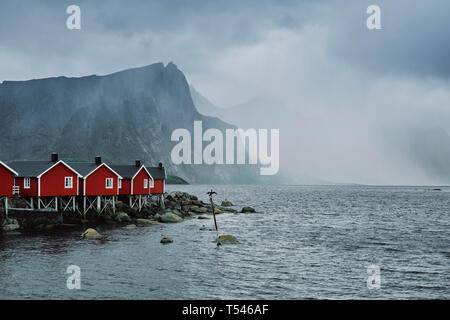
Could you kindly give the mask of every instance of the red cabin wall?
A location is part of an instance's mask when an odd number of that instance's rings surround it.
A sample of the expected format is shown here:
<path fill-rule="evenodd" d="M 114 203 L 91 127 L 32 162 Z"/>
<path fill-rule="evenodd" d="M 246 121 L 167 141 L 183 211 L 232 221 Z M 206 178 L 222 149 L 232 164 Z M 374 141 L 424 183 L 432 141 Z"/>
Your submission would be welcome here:
<path fill-rule="evenodd" d="M 40 197 L 53 196 L 76 196 L 78 192 L 78 175 L 71 170 L 61 163 L 60 163 L 42 176 L 40 180 Z M 65 177 L 72 177 L 73 183 L 72 188 L 65 188 Z"/>
<path fill-rule="evenodd" d="M 150 189 L 151 193 L 152 194 L 163 194 L 165 190 L 164 189 L 164 180 L 154 180 L 154 187 Z"/>
<path fill-rule="evenodd" d="M 30 178 L 30 188 L 25 190 L 24 185 L 24 178 L 16 178 L 15 181 L 15 185 L 20 187 L 20 196 L 31 197 L 37 197 L 38 195 L 38 183 L 37 178 Z"/>
<path fill-rule="evenodd" d="M 88 177 L 85 181 L 86 185 L 85 190 L 85 196 L 99 196 L 118 195 L 118 176 L 105 166 L 102 166 L 90 175 Z M 106 189 L 106 178 L 113 178 L 113 189 Z"/>
<path fill-rule="evenodd" d="M 119 194 L 122 195 L 130 195 L 131 193 L 131 179 L 123 179 L 122 182 L 122 188 L 119 189 Z"/>
<path fill-rule="evenodd" d="M 133 181 L 133 194 L 136 195 L 146 195 L 150 194 L 150 175 L 143 169 L 141 169 L 141 170 L 136 176 Z M 148 182 L 147 187 L 148 188 L 144 188 L 144 181 L 146 178 Z"/>
<path fill-rule="evenodd" d="M 13 192 L 14 178 L 14 174 L 10 171 L 1 165 L 0 166 L 0 196 L 12 196 Z"/>
<path fill-rule="evenodd" d="M 84 179 L 82 178 L 78 178 L 78 195 L 82 196 L 83 194 L 84 196 Z"/>

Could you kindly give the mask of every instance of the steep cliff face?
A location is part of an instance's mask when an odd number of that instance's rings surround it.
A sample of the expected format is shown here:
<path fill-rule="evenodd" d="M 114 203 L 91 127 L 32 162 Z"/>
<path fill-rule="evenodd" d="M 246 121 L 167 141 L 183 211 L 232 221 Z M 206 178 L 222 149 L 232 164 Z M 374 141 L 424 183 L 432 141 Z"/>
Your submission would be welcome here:
<path fill-rule="evenodd" d="M 185 128 L 193 132 L 194 120 L 202 120 L 204 129 L 215 128 L 223 130 L 234 127 L 216 118 L 201 115 L 193 104 L 188 84 L 182 72 L 171 62 L 165 67 L 161 62 L 144 67 L 127 70 L 104 76 L 90 76 L 78 78 L 61 77 L 26 81 L 4 81 L 0 86 L 0 158 L 4 161 L 15 159 L 46 159 L 52 151 L 57 151 L 64 158 L 91 159 L 96 155 L 101 155 L 105 160 L 117 163 L 133 163 L 134 159 L 140 159 L 146 163 L 155 165 L 159 162 L 163 162 L 170 172 L 193 182 L 253 182 L 257 177 L 257 169 L 249 166 L 197 165 L 173 165 L 170 158 L 170 152 L 176 143 L 170 141 L 172 131 L 178 128 Z"/>

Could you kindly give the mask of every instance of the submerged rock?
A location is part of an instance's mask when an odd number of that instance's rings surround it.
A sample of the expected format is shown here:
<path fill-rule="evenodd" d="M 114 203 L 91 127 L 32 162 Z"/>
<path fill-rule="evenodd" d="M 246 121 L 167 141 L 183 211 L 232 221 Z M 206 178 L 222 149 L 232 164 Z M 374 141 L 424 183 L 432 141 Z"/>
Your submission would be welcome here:
<path fill-rule="evenodd" d="M 101 236 L 95 229 L 89 228 L 82 234 L 82 238 L 83 237 L 87 239 L 97 239 L 101 237 Z"/>
<path fill-rule="evenodd" d="M 172 239 L 169 237 L 165 236 L 161 239 L 160 243 L 165 244 L 169 243 L 173 243 L 173 239 Z"/>
<path fill-rule="evenodd" d="M 199 216 L 198 219 L 211 219 L 209 217 L 201 216 Z"/>
<path fill-rule="evenodd" d="M 135 224 L 131 224 L 126 226 L 125 225 L 124 229 L 132 229 L 136 228 L 136 225 Z"/>
<path fill-rule="evenodd" d="M 216 240 L 216 242 L 221 243 L 234 243 L 238 242 L 237 238 L 231 235 L 220 235 Z"/>
<path fill-rule="evenodd" d="M 255 213 L 255 209 L 249 206 L 246 206 L 242 208 L 241 213 Z"/>
<path fill-rule="evenodd" d="M 157 221 L 152 220 L 148 219 L 136 219 L 136 223 L 140 224 L 155 225 L 160 223 Z"/>

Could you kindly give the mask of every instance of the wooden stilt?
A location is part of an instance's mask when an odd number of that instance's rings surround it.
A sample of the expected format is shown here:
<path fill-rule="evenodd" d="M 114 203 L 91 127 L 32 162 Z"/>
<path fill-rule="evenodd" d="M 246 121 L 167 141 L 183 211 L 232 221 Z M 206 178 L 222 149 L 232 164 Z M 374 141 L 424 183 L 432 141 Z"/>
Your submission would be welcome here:
<path fill-rule="evenodd" d="M 97 210 L 99 214 L 101 211 L 101 197 L 99 196 L 97 196 Z"/>
<path fill-rule="evenodd" d="M 9 203 L 8 198 L 9 197 L 5 197 L 5 210 L 6 218 L 8 218 L 8 201 Z"/>
<path fill-rule="evenodd" d="M 38 208 L 40 211 L 41 206 L 41 202 L 40 197 L 36 198 L 38 199 Z"/>
<path fill-rule="evenodd" d="M 115 205 L 115 197 L 114 195 L 112 201 L 113 212 L 115 215 L 116 210 Z"/>
<path fill-rule="evenodd" d="M 31 209 L 34 209 L 34 200 L 33 199 L 35 198 L 31 197 L 30 201 L 31 205 Z"/>
<path fill-rule="evenodd" d="M 164 198 L 164 197 L 161 193 L 160 198 L 160 207 L 163 209 L 165 209 Z"/>
<path fill-rule="evenodd" d="M 73 201 L 73 210 L 75 213 L 76 209 L 76 204 L 75 197 L 72 197 Z"/>
<path fill-rule="evenodd" d="M 83 210 L 84 220 L 86 220 L 86 196 L 84 196 L 83 199 Z"/>
<path fill-rule="evenodd" d="M 54 198 L 55 202 L 55 210 L 58 211 L 58 197 L 56 197 Z"/>

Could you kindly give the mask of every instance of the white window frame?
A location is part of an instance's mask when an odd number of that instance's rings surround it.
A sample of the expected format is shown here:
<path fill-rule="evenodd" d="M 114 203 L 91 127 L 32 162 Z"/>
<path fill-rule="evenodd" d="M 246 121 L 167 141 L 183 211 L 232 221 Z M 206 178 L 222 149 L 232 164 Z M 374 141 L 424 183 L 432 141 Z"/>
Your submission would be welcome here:
<path fill-rule="evenodd" d="M 24 178 L 24 189 L 30 189 L 31 181 L 29 180 L 32 180 L 28 177 L 29 178 Z"/>
<path fill-rule="evenodd" d="M 122 187 L 122 179 L 118 179 L 118 186 L 120 190 Z"/>
<path fill-rule="evenodd" d="M 147 189 L 148 187 L 148 179 L 144 179 L 144 189 Z"/>
<path fill-rule="evenodd" d="M 65 189 L 72 189 L 73 187 L 73 177 L 65 177 L 64 180 Z M 69 184 L 67 183 L 70 182 Z"/>
<path fill-rule="evenodd" d="M 106 178 L 106 189 L 113 189 L 113 178 Z M 108 182 L 110 182 L 110 186 L 108 186 Z"/>
<path fill-rule="evenodd" d="M 150 188 L 154 188 L 154 180 L 152 179 L 150 179 Z"/>

